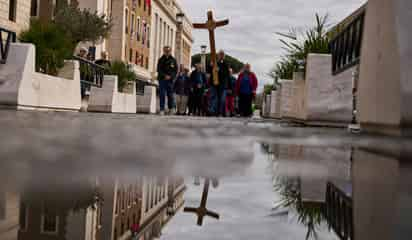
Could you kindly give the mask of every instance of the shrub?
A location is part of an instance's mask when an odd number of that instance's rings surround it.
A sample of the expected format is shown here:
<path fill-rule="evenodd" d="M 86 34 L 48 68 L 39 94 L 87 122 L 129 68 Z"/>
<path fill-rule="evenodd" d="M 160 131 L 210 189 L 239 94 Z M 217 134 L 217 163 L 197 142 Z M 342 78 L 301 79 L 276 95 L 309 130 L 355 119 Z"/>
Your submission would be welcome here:
<path fill-rule="evenodd" d="M 118 85 L 119 91 L 122 91 L 129 81 L 136 81 L 137 77 L 135 73 L 131 70 L 129 69 L 128 65 L 127 65 L 121 61 L 113 61 L 108 71 L 110 75 L 117 75 L 118 77 Z"/>
<path fill-rule="evenodd" d="M 328 14 L 322 17 L 316 14 L 316 22 L 314 26 L 304 32 L 300 36 L 296 36 L 295 31 L 291 30 L 291 34 L 287 34 L 277 33 L 287 39 L 280 39 L 281 43 L 285 46 L 283 47 L 286 51 L 286 54 L 277 62 L 269 75 L 278 77 L 281 79 L 292 79 L 294 71 L 298 70 L 300 61 L 305 62 L 307 57 L 309 53 L 330 53 L 329 44 L 329 37 L 326 32 L 328 20 Z"/>
<path fill-rule="evenodd" d="M 64 63 L 64 60 L 70 58 L 72 54 L 72 50 L 74 47 L 72 43 L 65 32 L 59 27 L 53 23 L 43 23 L 38 20 L 33 19 L 30 24 L 30 28 L 27 30 L 22 32 L 19 37 L 20 41 L 26 43 L 33 43 L 36 47 L 36 71 L 52 75 L 57 75 L 59 68 L 63 67 Z"/>
<path fill-rule="evenodd" d="M 112 22 L 104 15 L 98 15 L 97 12 L 91 12 L 86 9 L 80 10 L 75 0 L 73 3 L 69 4 L 66 3 L 61 5 L 61 6 L 57 11 L 54 21 L 59 26 L 69 35 L 74 46 L 81 42 L 91 42 L 95 43 L 109 36 L 112 26 Z"/>

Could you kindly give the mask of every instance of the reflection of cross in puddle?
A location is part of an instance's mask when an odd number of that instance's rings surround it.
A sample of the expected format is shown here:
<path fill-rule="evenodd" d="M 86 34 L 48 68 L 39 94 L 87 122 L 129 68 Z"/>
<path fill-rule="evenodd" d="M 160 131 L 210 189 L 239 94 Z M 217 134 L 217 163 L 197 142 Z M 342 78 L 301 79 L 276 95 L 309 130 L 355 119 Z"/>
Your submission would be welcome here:
<path fill-rule="evenodd" d="M 190 207 L 186 207 L 185 206 L 184 211 L 185 212 L 195 213 L 198 217 L 197 225 L 202 226 L 204 217 L 207 216 L 217 219 L 221 218 L 220 217 L 219 214 L 211 211 L 206 208 L 207 202 L 208 194 L 210 183 L 210 179 L 206 177 L 205 181 L 202 196 L 201 203 L 199 207 L 197 208 Z"/>

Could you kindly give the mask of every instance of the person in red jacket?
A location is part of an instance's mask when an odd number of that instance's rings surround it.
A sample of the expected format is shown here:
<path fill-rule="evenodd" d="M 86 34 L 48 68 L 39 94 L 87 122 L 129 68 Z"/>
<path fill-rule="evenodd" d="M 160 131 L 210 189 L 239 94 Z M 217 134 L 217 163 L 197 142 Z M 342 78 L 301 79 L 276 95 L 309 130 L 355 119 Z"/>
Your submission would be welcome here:
<path fill-rule="evenodd" d="M 236 93 L 239 98 L 239 112 L 242 117 L 249 117 L 253 115 L 252 108 L 252 102 L 256 94 L 257 87 L 258 85 L 258 81 L 256 76 L 251 70 L 251 66 L 248 62 L 244 68 L 244 70 L 240 73 L 235 86 Z"/>

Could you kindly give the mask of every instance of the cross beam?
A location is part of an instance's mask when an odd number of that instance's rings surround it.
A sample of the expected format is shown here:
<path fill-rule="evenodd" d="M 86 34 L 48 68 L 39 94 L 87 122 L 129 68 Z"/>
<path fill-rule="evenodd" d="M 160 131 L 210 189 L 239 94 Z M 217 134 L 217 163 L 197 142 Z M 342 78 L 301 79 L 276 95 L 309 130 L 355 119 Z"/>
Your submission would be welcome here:
<path fill-rule="evenodd" d="M 201 202 L 200 206 L 197 208 L 190 207 L 186 207 L 184 208 L 184 212 L 195 213 L 198 217 L 197 225 L 202 226 L 204 217 L 207 216 L 217 219 L 221 218 L 220 217 L 219 214 L 209 210 L 206 208 L 207 202 L 208 194 L 210 183 L 210 179 L 206 178 L 208 179 L 205 179 L 204 189 L 203 190 Z"/>
<path fill-rule="evenodd" d="M 229 20 L 217 21 L 214 20 L 213 13 L 212 11 L 208 11 L 207 14 L 208 19 L 206 23 L 194 23 L 193 26 L 196 29 L 206 29 L 209 31 L 209 35 L 211 54 L 211 59 L 213 67 L 213 84 L 215 85 L 219 85 L 218 73 L 216 53 L 215 36 L 215 29 L 229 24 Z"/>

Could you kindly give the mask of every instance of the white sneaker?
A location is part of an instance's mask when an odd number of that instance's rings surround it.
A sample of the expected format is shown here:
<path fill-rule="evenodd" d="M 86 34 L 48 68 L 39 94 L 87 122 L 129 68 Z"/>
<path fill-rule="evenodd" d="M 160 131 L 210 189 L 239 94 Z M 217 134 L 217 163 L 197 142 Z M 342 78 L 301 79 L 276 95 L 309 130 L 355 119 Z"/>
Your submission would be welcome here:
<path fill-rule="evenodd" d="M 164 111 L 160 111 L 159 115 L 162 116 L 166 115 L 165 114 L 165 112 Z"/>

